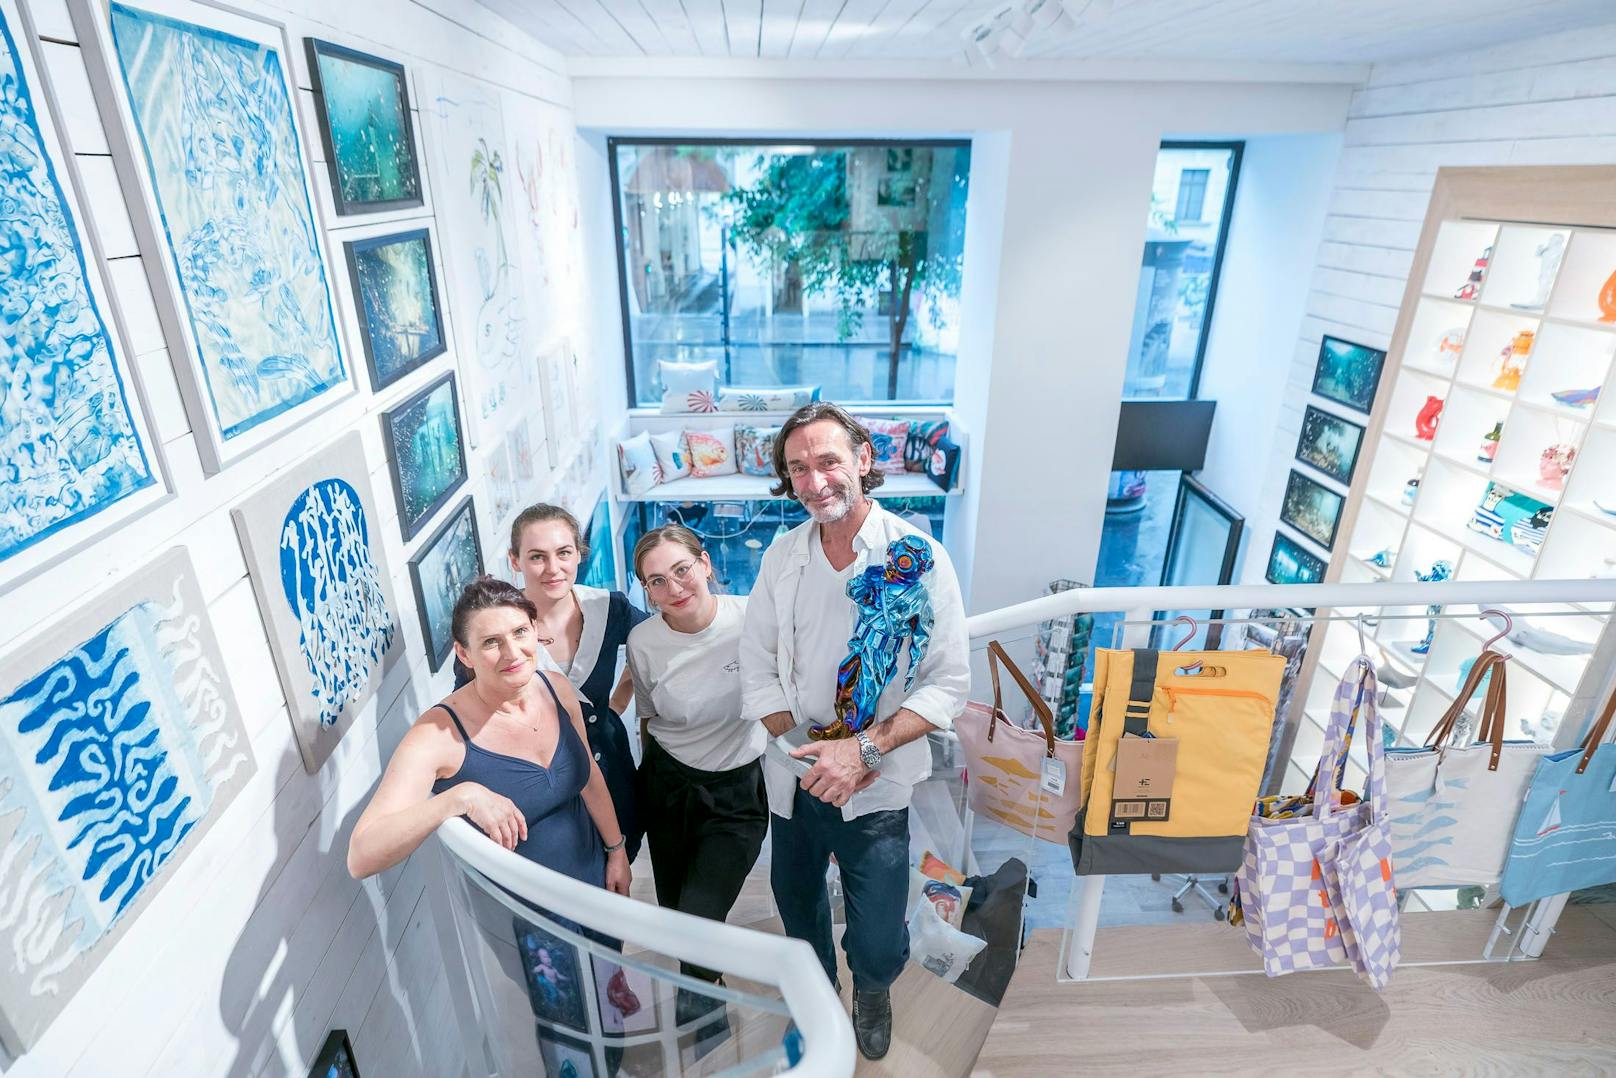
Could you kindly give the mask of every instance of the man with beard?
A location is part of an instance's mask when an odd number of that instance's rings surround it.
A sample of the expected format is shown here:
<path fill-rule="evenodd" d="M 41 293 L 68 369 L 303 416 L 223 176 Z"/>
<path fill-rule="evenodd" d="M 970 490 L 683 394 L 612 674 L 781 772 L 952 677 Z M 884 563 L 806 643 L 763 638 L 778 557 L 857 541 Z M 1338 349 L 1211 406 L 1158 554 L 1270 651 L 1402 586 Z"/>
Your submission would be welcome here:
<path fill-rule="evenodd" d="M 829 978 L 839 986 L 825 876 L 830 856 L 836 857 L 847 907 L 843 947 L 853 979 L 853 1023 L 860 1052 L 872 1060 L 886 1055 L 891 1039 L 890 989 L 908 958 L 906 907 L 909 870 L 908 808 L 913 786 L 931 773 L 927 731 L 950 728 L 969 692 L 968 642 L 960 590 L 944 548 L 867 497 L 885 478 L 874 469 L 870 433 L 836 404 L 815 401 L 791 415 L 774 441 L 775 492 L 801 502 L 811 519 L 771 543 L 750 597 L 740 647 L 743 717 L 762 721 L 772 737 L 783 738 L 805 771 L 799 774 L 772 753 L 763 759 L 773 830 L 771 885 L 786 933 L 812 944 Z"/>

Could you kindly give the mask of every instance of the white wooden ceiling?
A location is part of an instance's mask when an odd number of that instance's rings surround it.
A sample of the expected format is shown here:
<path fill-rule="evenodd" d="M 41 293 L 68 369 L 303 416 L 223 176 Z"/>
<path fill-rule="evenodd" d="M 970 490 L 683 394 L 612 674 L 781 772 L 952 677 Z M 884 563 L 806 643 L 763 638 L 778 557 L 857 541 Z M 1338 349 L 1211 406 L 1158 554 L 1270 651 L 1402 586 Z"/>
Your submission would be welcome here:
<path fill-rule="evenodd" d="M 1616 23 L 1616 0 L 1116 0 L 1109 14 L 1028 48 L 1028 59 L 1253 61 L 1369 64 L 1476 48 L 1552 32 Z M 814 60 L 964 60 L 963 31 L 1004 7 L 1009 0 L 477 0 L 565 55 L 596 57 L 689 57 Z M 1087 0 L 1068 0 L 1068 10 L 1081 9 Z"/>

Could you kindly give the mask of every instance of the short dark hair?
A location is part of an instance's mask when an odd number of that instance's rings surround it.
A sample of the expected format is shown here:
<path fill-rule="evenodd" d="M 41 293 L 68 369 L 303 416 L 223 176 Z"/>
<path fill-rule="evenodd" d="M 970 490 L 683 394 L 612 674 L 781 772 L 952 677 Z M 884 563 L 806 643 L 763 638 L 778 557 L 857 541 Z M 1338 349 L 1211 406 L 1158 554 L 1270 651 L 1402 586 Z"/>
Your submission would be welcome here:
<path fill-rule="evenodd" d="M 580 563 L 588 557 L 589 547 L 577 519 L 566 508 L 546 503 L 538 503 L 525 508 L 514 520 L 511 528 L 510 553 L 514 556 L 519 555 L 522 534 L 527 526 L 538 523 L 558 521 L 566 525 L 572 533 Z"/>
<path fill-rule="evenodd" d="M 485 610 L 509 607 L 520 610 L 531 620 L 536 621 L 538 614 L 536 605 L 518 588 L 506 581 L 485 574 L 476 578 L 465 586 L 453 609 L 451 623 L 452 638 L 463 646 L 468 646 L 466 635 L 468 623 L 472 616 Z"/>
<path fill-rule="evenodd" d="M 846 433 L 856 457 L 860 445 L 871 447 L 873 457 L 873 445 L 868 429 L 841 406 L 829 401 L 815 401 L 801 407 L 787 419 L 774 439 L 772 449 L 772 461 L 778 483 L 770 490 L 774 496 L 784 496 L 794 501 L 798 500 L 790 480 L 785 457 L 787 440 L 796 431 L 815 422 L 828 421 L 836 423 Z M 866 496 L 885 481 L 885 476 L 872 466 L 871 471 L 861 477 L 861 490 Z"/>

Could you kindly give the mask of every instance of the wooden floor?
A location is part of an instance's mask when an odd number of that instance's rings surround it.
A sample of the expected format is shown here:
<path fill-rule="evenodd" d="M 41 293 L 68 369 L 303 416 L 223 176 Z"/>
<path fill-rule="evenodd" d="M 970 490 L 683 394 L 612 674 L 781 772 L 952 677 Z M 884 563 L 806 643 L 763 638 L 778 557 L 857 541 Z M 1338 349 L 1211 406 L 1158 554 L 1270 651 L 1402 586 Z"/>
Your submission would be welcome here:
<path fill-rule="evenodd" d="M 1567 908 L 1545 959 L 1507 964 L 1403 967 L 1379 996 L 1347 972 L 1305 973 L 1271 980 L 1259 974 L 1056 984 L 1059 932 L 1035 931 L 972 1072 L 995 1078 L 1026 1075 L 1301 1074 L 1607 1075 L 1616 1073 L 1616 906 Z M 1103 931 L 1097 945 L 1094 974 L 1169 964 L 1172 968 L 1233 969 L 1246 947 L 1238 932 L 1222 925 L 1187 924 Z M 1406 922 L 1444 917 L 1442 932 L 1473 934 L 1492 916 L 1479 910 L 1476 918 L 1454 913 L 1405 915 Z"/>

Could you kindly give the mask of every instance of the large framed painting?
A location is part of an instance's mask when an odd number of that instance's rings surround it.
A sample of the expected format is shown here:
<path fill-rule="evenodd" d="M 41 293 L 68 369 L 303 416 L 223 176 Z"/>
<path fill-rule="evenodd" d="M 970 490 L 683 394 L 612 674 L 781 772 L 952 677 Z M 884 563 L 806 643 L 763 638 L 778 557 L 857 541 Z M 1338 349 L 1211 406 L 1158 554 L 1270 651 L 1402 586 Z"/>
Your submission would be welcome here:
<path fill-rule="evenodd" d="M 1350 485 L 1355 471 L 1365 432 L 1362 426 L 1308 404 L 1305 411 L 1295 457 L 1345 485 Z"/>
<path fill-rule="evenodd" d="M 401 64 L 310 37 L 305 42 L 324 152 L 331 177 L 335 208 L 339 216 L 422 206 L 423 196 L 405 69 Z"/>
<path fill-rule="evenodd" d="M 122 183 L 205 470 L 214 474 L 355 392 L 341 343 L 322 231 L 316 215 L 288 70 L 286 37 L 280 25 L 194 0 L 142 0 L 138 3 L 69 0 Z"/>
<path fill-rule="evenodd" d="M 233 512 L 306 771 L 317 772 L 401 657 L 403 647 L 391 577 L 360 433 L 352 432 L 289 469 L 249 495 Z"/>
<path fill-rule="evenodd" d="M 1282 533 L 1276 532 L 1265 574 L 1267 581 L 1277 584 L 1314 584 L 1322 582 L 1327 568 L 1325 562 Z"/>
<path fill-rule="evenodd" d="M 1344 501 L 1343 496 L 1296 470 L 1290 470 L 1281 506 L 1280 519 L 1317 543 L 1326 550 L 1332 549 L 1339 527 Z"/>
<path fill-rule="evenodd" d="M 0 160 L 0 246 L 7 251 L 4 279 L 4 344 L 0 346 L 0 460 L 5 461 L 4 497 L 0 497 L 0 591 L 167 497 L 170 489 L 150 423 L 132 375 L 131 352 L 117 324 L 82 200 L 73 157 L 64 145 L 34 50 L 38 36 L 15 0 L 0 0 Z"/>
<path fill-rule="evenodd" d="M 1311 389 L 1315 394 L 1366 415 L 1372 410 L 1387 352 L 1345 341 L 1326 335 L 1323 339 Z"/>
<path fill-rule="evenodd" d="M 448 350 L 428 229 L 422 229 L 349 241 L 344 246 L 371 387 L 377 392 Z"/>
<path fill-rule="evenodd" d="M 256 772 L 250 745 L 190 556 L 177 546 L 50 628 L 28 632 L 26 645 L 0 659 L 0 861 L 0 910 L 4 910 L 5 977 L 0 977 L 0 1038 L 14 1057 L 28 1052 Z"/>
<path fill-rule="evenodd" d="M 392 410 L 382 413 L 384 440 L 403 539 L 409 542 L 467 480 L 467 466 L 455 378 L 452 372 L 447 373 Z"/>
<path fill-rule="evenodd" d="M 431 672 L 436 673 L 452 651 L 452 610 L 464 587 L 485 570 L 472 498 L 468 496 L 424 543 L 410 563 L 410 570 L 422 632 L 427 647 Z"/>

